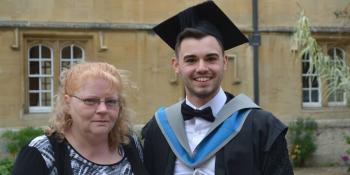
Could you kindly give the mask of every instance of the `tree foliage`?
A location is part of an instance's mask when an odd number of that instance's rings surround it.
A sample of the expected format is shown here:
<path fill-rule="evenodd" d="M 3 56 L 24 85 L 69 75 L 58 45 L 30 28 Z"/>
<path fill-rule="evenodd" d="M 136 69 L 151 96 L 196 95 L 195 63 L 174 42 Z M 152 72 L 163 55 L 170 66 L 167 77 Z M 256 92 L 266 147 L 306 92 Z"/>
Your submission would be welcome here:
<path fill-rule="evenodd" d="M 344 91 L 347 95 L 348 102 L 350 99 L 350 70 L 344 59 L 333 58 L 326 54 L 324 52 L 318 44 L 316 40 L 312 35 L 311 30 L 309 19 L 304 15 L 304 10 L 300 14 L 297 24 L 296 30 L 293 36 L 293 41 L 299 54 L 298 58 L 302 58 L 303 55 L 307 55 L 310 60 L 310 66 L 309 72 L 315 72 L 320 75 L 321 79 L 328 83 L 328 87 L 327 91 L 325 95 L 329 95 L 338 90 Z"/>

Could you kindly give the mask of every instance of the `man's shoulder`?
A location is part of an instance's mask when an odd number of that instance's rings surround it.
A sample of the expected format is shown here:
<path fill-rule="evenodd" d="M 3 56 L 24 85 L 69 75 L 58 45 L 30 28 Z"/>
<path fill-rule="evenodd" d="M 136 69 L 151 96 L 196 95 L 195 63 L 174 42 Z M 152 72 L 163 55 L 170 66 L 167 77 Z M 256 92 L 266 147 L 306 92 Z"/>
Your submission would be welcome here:
<path fill-rule="evenodd" d="M 149 136 L 151 132 L 154 132 L 154 130 L 158 130 L 159 128 L 155 118 L 155 116 L 153 116 L 144 126 L 141 131 L 141 138 L 145 138 L 148 134 Z"/>
<path fill-rule="evenodd" d="M 246 121 L 249 126 L 251 126 L 251 131 L 255 133 L 259 133 L 260 139 L 261 139 L 265 140 L 263 141 L 264 145 L 263 148 L 265 151 L 270 149 L 272 145 L 275 141 L 280 135 L 285 135 L 288 128 L 288 127 L 270 112 L 262 109 L 252 109 L 252 110 L 248 117 Z"/>
<path fill-rule="evenodd" d="M 261 124 L 274 124 L 276 123 L 285 125 L 274 115 L 274 114 L 270 112 L 260 108 L 261 109 L 256 108 L 258 109 L 252 109 L 249 115 L 251 117 L 252 121 Z"/>

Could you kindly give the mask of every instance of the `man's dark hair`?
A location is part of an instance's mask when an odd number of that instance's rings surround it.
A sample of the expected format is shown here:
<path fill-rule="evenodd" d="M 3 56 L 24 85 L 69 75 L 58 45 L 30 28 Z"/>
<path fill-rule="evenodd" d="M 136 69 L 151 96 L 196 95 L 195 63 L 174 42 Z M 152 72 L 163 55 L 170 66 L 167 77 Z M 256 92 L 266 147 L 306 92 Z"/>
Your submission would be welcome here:
<path fill-rule="evenodd" d="M 211 36 L 210 34 L 203 32 L 200 30 L 193 28 L 185 28 L 177 37 L 177 38 L 175 46 L 175 53 L 176 57 L 178 57 L 178 53 L 180 45 L 183 40 L 187 38 L 191 38 L 200 39 L 210 35 Z M 217 40 L 222 50 L 222 53 L 224 53 L 224 50 L 223 43 L 218 39 L 214 36 L 213 37 Z"/>

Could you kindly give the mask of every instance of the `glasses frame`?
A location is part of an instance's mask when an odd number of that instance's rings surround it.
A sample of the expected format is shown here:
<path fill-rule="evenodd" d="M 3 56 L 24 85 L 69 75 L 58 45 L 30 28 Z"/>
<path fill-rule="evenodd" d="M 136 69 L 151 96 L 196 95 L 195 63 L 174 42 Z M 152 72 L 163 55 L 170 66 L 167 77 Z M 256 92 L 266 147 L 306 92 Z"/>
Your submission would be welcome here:
<path fill-rule="evenodd" d="M 99 98 L 83 98 L 73 95 L 69 95 L 69 96 L 77 99 L 87 106 L 91 106 L 95 107 L 99 106 L 102 102 L 104 103 L 107 109 L 116 109 L 120 107 L 120 100 L 114 99 L 109 99 L 105 100 L 107 99 L 102 100 Z M 112 102 L 116 102 L 114 103 L 108 103 L 108 101 Z"/>

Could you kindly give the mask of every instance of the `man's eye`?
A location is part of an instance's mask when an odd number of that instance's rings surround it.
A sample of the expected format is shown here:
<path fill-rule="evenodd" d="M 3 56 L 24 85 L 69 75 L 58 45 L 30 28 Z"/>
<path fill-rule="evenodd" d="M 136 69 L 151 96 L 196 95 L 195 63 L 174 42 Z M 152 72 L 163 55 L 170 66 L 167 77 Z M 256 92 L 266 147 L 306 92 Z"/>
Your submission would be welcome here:
<path fill-rule="evenodd" d="M 83 102 L 87 105 L 94 105 L 98 103 L 99 103 L 100 100 L 98 99 L 84 99 Z"/>
<path fill-rule="evenodd" d="M 210 62 L 215 61 L 219 58 L 218 57 L 212 56 L 210 57 L 208 57 L 207 60 L 208 61 Z"/>
<path fill-rule="evenodd" d="M 190 59 L 186 59 L 185 62 L 188 63 L 192 63 L 196 62 L 196 59 L 188 58 Z"/>

